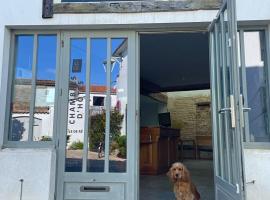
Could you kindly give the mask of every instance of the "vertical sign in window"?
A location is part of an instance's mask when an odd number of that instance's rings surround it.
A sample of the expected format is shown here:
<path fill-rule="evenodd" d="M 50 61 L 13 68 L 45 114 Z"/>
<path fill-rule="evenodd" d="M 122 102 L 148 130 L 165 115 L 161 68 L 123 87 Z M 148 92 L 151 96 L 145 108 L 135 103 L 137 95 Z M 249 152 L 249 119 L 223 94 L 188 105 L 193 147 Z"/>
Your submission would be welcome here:
<path fill-rule="evenodd" d="M 84 129 L 85 117 L 85 100 L 86 78 L 86 52 L 87 40 L 83 38 L 70 39 L 70 56 L 69 81 L 68 114 L 68 123 L 66 141 L 66 164 L 65 166 L 66 172 L 81 172 L 82 170 L 83 146 L 88 144 L 84 144 Z"/>
<path fill-rule="evenodd" d="M 106 105 L 101 106 L 97 105 L 96 102 L 91 101 L 90 103 L 89 126 L 89 146 L 87 168 L 87 172 L 104 172 L 105 160 L 105 138 L 106 116 Z M 107 39 L 101 38 L 91 38 L 90 43 L 91 48 L 90 49 L 90 67 L 91 65 L 90 74 L 90 95 L 97 95 L 97 94 L 101 97 L 106 98 L 104 99 L 106 102 L 107 81 L 106 74 L 107 62 L 106 64 L 107 58 Z"/>
<path fill-rule="evenodd" d="M 126 163 L 127 149 L 126 142 L 127 144 L 126 119 L 127 115 L 126 111 L 127 103 L 127 79 L 128 45 L 128 40 L 124 38 L 112 38 L 111 41 L 111 57 L 110 55 L 111 63 L 111 69 L 110 74 L 111 78 L 110 87 L 111 106 L 110 117 L 110 134 L 109 141 L 110 139 L 109 156 L 109 172 L 126 172 Z"/>
<path fill-rule="evenodd" d="M 55 91 L 56 65 L 57 35 L 39 35 L 38 38 L 37 59 L 36 74 L 35 93 L 35 97 L 33 127 L 33 141 L 51 141 L 53 136 L 53 125 L 54 113 Z"/>
<path fill-rule="evenodd" d="M 34 37 L 33 35 L 17 35 L 15 43 L 15 68 L 13 71 L 14 76 L 13 79 L 12 98 L 11 102 L 10 125 L 10 131 L 8 139 L 11 141 L 28 141 L 29 129 L 30 105 L 31 99 L 32 89 L 31 85 L 33 76 L 32 71 L 33 59 Z"/>

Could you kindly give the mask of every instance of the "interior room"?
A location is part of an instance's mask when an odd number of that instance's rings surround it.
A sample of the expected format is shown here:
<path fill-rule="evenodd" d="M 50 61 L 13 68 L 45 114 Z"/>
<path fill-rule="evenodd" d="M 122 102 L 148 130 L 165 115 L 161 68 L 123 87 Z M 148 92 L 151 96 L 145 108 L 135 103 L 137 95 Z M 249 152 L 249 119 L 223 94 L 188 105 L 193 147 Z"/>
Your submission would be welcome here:
<path fill-rule="evenodd" d="M 177 32 L 179 33 L 140 34 L 140 41 L 140 131 L 140 200 L 161 200 L 174 199 L 173 185 L 166 174 L 173 162 L 182 162 L 189 170 L 192 180 L 200 194 L 202 199 L 214 200 L 213 159 L 212 134 L 211 131 L 211 110 L 209 56 L 209 48 L 208 33 L 202 32 Z"/>

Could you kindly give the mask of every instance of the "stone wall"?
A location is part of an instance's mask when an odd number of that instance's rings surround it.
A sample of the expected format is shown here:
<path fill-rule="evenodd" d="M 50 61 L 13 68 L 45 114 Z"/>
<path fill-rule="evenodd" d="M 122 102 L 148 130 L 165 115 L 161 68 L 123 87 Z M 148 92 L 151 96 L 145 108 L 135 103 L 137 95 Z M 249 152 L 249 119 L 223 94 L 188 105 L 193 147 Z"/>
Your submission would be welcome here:
<path fill-rule="evenodd" d="M 171 114 L 172 127 L 181 129 L 181 134 L 182 138 L 193 138 L 197 135 L 211 135 L 211 122 L 210 99 L 210 90 L 203 90 L 201 91 L 175 92 L 167 93 L 168 97 L 168 109 Z"/>

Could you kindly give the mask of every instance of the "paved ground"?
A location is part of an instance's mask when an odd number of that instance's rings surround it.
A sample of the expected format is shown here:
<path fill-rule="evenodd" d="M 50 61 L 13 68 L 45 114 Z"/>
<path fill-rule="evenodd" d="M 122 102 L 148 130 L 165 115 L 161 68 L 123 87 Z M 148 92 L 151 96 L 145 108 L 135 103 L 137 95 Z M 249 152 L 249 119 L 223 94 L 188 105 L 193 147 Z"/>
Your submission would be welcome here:
<path fill-rule="evenodd" d="M 206 160 L 188 160 L 183 163 L 187 166 L 191 173 L 192 179 L 194 183 L 197 187 L 201 195 L 201 200 L 214 200 L 214 189 L 213 170 L 212 161 Z M 172 186 L 169 181 L 168 177 L 164 173 L 163 175 L 153 176 L 141 176 L 140 181 L 140 200 L 174 200 L 174 195 L 172 191 Z"/>
<path fill-rule="evenodd" d="M 78 172 L 82 171 L 82 157 L 83 153 L 82 150 L 67 150 L 67 155 L 65 169 L 66 167 L 66 172 Z M 98 154 L 95 152 L 88 151 L 87 171 L 90 172 L 104 172 L 104 166 L 105 162 L 104 161 L 104 157 L 100 158 L 98 158 Z M 109 157 L 109 171 L 112 172 L 126 172 L 126 159 L 121 158 L 111 155 Z"/>

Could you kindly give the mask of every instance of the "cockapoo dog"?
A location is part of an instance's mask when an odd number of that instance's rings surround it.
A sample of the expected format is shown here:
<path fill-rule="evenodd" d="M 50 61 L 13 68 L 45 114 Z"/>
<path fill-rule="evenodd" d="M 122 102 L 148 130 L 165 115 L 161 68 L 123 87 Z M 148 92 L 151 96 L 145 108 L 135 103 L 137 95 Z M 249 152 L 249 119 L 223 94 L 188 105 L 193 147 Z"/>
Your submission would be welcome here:
<path fill-rule="evenodd" d="M 192 182 L 190 176 L 190 174 L 188 170 L 182 163 L 178 162 L 172 165 L 168 173 L 167 174 L 171 180 L 174 185 L 173 188 L 175 194 L 176 200 L 198 200 L 200 199 L 200 195 L 195 186 Z"/>

